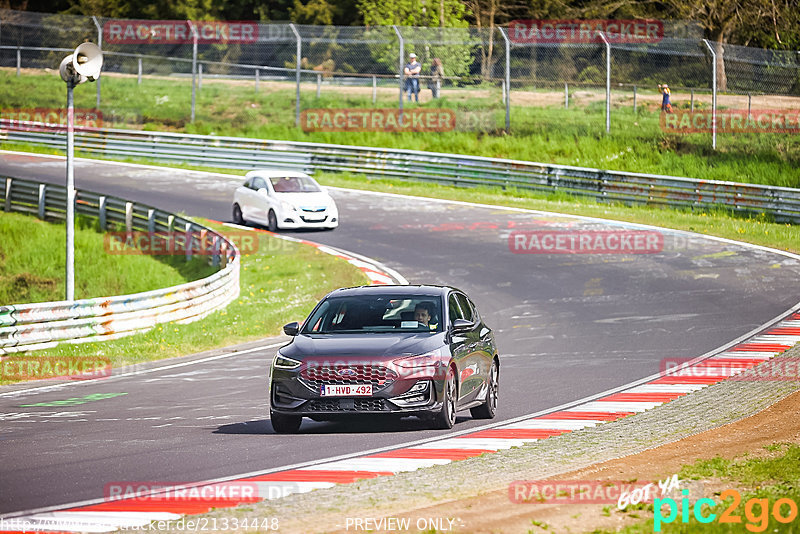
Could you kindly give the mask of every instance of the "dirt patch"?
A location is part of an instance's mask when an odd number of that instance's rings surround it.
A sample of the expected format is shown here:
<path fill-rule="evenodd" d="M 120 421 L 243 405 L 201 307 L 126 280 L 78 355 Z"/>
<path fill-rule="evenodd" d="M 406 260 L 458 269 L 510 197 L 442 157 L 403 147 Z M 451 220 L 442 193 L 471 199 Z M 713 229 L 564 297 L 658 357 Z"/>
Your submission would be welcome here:
<path fill-rule="evenodd" d="M 32 291 L 36 289 L 47 291 L 52 291 L 59 285 L 57 280 L 45 278 L 29 273 L 21 273 L 16 275 L 5 277 L 0 277 L 0 283 L 8 288 L 7 290 L 9 294 L 15 295 L 15 301 L 22 302 L 26 302 L 30 301 Z"/>
<path fill-rule="evenodd" d="M 637 454 L 595 465 L 558 476 L 559 480 L 619 481 L 624 480 L 662 480 L 678 472 L 682 466 L 700 459 L 709 459 L 718 456 L 730 459 L 747 453 L 750 457 L 770 455 L 763 447 L 775 443 L 800 443 L 800 392 L 796 392 L 761 412 L 742 420 Z M 391 517 L 410 519 L 412 526 L 421 519 L 440 518 L 458 518 L 453 527 L 456 532 L 484 533 L 539 532 L 590 532 L 596 529 L 615 529 L 641 520 L 635 512 L 627 513 L 616 512 L 615 505 L 542 504 L 538 503 L 516 504 L 510 501 L 508 491 L 501 490 L 474 497 L 398 513 Z M 704 496 L 728 487 L 719 480 L 703 480 Z"/>

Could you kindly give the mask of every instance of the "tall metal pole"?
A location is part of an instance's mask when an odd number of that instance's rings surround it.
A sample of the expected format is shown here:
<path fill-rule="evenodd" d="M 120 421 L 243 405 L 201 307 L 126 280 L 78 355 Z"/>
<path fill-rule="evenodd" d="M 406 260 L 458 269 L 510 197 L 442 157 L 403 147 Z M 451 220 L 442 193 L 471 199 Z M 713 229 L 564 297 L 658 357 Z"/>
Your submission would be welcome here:
<path fill-rule="evenodd" d="M 703 41 L 709 50 L 712 56 L 712 148 L 716 151 L 717 125 L 717 56 L 712 46 L 707 39 L 703 39 Z"/>
<path fill-rule="evenodd" d="M 74 86 L 72 81 L 67 81 L 67 126 L 66 193 L 67 197 L 66 214 L 66 301 L 74 301 L 74 198 L 75 200 L 73 159 L 74 149 L 74 114 L 73 91 Z"/>
<path fill-rule="evenodd" d="M 399 100 L 400 121 L 402 124 L 403 118 L 403 99 L 404 79 L 403 75 L 404 67 L 404 40 L 399 30 L 396 25 L 392 25 L 393 28 L 399 40 L 399 91 L 400 89 Z"/>
<path fill-rule="evenodd" d="M 102 37 L 102 29 L 96 16 L 92 16 L 92 19 L 96 27 L 97 31 L 98 47 L 102 49 L 103 44 Z M 100 77 L 96 81 L 96 109 L 99 110 L 101 105 L 101 88 Z"/>
<path fill-rule="evenodd" d="M 605 45 L 606 53 L 606 107 L 605 111 L 606 119 L 606 133 L 610 132 L 610 96 L 611 88 L 610 84 L 611 72 L 611 53 L 610 44 L 604 33 L 598 33 Z"/>
<path fill-rule="evenodd" d="M 510 133 L 510 41 L 503 28 L 498 28 L 505 41 L 505 51 L 506 55 L 505 68 L 505 86 L 506 90 L 505 107 L 505 129 L 506 133 Z"/>
<path fill-rule="evenodd" d="M 295 75 L 296 79 L 296 95 L 295 118 L 295 123 L 298 127 L 300 123 L 300 111 L 301 113 L 300 94 L 301 68 L 302 44 L 301 37 L 294 24 L 290 24 L 290 27 L 294 33 L 296 38 L 296 71 Z"/>
<path fill-rule="evenodd" d="M 192 84 L 191 107 L 191 122 L 193 123 L 195 119 L 196 91 L 197 56 L 198 50 L 198 33 L 192 21 L 186 20 L 192 33 L 193 41 L 192 73 Z"/>

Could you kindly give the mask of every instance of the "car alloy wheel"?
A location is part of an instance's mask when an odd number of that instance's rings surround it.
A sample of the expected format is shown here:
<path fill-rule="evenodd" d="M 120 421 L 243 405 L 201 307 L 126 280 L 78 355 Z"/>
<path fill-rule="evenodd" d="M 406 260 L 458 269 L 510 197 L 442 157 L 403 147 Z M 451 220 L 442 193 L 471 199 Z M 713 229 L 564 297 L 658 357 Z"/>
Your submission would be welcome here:
<path fill-rule="evenodd" d="M 299 430 L 302 420 L 302 416 L 280 414 L 270 411 L 270 419 L 274 432 L 281 434 L 291 434 L 295 433 Z"/>
<path fill-rule="evenodd" d="M 444 386 L 443 397 L 443 403 L 441 411 L 437 414 L 434 420 L 434 428 L 441 429 L 449 429 L 454 426 L 456 417 L 456 408 L 457 392 L 455 376 L 452 366 L 448 371 Z"/>
<path fill-rule="evenodd" d="M 499 384 L 499 369 L 495 360 L 493 360 L 489 375 L 489 380 L 487 386 L 486 399 L 484 403 L 470 410 L 472 417 L 478 419 L 492 419 L 495 417 L 497 405 Z"/>
<path fill-rule="evenodd" d="M 268 216 L 268 230 L 272 232 L 276 232 L 278 229 L 278 225 L 277 218 L 274 211 L 270 210 Z"/>
<path fill-rule="evenodd" d="M 243 225 L 245 221 L 244 221 L 241 209 L 239 205 L 234 203 L 233 208 L 233 222 L 236 224 Z"/>

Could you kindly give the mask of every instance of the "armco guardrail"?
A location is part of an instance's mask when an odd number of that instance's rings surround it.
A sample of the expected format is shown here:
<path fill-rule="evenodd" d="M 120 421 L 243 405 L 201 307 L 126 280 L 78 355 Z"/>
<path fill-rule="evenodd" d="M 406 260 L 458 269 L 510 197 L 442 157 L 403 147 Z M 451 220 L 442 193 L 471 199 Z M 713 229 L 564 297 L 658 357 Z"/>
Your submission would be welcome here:
<path fill-rule="evenodd" d="M 426 181 L 459 186 L 486 185 L 593 197 L 599 201 L 612 201 L 686 208 L 724 207 L 738 211 L 770 214 L 776 221 L 800 223 L 800 190 L 789 188 L 575 167 L 513 160 L 406 150 L 212 136 L 106 129 L 83 129 L 76 132 L 76 149 L 82 152 L 110 157 L 134 157 L 234 169 L 247 169 L 268 166 L 314 171 L 353 172 L 375 177 L 385 177 Z M 1 136 L 9 141 L 47 146 L 60 149 L 65 145 L 64 135 L 37 124 L 1 119 L 0 125 Z"/>
<path fill-rule="evenodd" d="M 233 243 L 211 229 L 170 213 L 117 198 L 84 191 L 76 191 L 75 213 L 99 218 L 101 228 L 132 232 L 136 231 L 147 232 L 155 238 L 180 234 L 182 239 L 173 241 L 188 259 L 197 254 L 207 255 L 221 270 L 206 278 L 177 286 L 137 294 L 68 301 L 0 306 L 0 355 L 55 346 L 60 342 L 76 343 L 114 339 L 152 328 L 156 324 L 168 322 L 188 323 L 202 318 L 213 311 L 223 308 L 239 295 L 239 253 Z M 66 209 L 66 187 L 0 176 L 0 207 L 4 210 L 32 214 L 44 219 L 64 219 Z"/>

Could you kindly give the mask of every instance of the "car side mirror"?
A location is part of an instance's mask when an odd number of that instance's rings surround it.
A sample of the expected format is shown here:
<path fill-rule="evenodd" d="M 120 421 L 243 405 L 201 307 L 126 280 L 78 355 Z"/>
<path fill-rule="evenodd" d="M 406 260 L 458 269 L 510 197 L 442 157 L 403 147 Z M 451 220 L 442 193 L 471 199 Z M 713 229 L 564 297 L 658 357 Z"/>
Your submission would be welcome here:
<path fill-rule="evenodd" d="M 462 332 L 470 329 L 474 326 L 472 322 L 462 318 L 454 320 L 451 327 L 454 332 Z"/>
<path fill-rule="evenodd" d="M 286 335 L 294 337 L 298 335 L 300 326 L 298 322 L 292 322 L 283 326 L 283 330 Z"/>
<path fill-rule="evenodd" d="M 265 196 L 269 196 L 269 191 L 265 188 L 261 188 L 256 191 L 260 194 Z"/>

